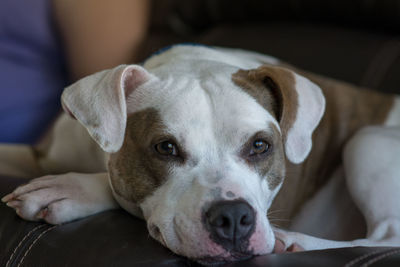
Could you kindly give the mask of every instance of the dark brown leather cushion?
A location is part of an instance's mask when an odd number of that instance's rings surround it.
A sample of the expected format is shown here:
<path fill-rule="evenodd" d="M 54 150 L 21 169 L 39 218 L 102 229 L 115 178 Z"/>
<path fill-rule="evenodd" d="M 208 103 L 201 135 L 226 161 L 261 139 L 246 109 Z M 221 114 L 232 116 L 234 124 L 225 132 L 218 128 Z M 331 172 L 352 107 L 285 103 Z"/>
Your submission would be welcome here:
<path fill-rule="evenodd" d="M 173 13 L 177 16 L 185 23 L 195 29 L 202 29 L 212 27 L 217 23 L 236 22 L 249 22 L 296 21 L 329 23 L 339 25 L 351 26 L 359 28 L 385 28 L 386 30 L 399 31 L 400 19 L 398 15 L 400 11 L 399 1 L 393 0 L 389 1 L 375 0 L 354 0 L 350 1 L 342 0 L 309 0 L 305 1 L 299 0 L 271 0 L 267 1 L 253 0 L 194 0 L 190 1 L 184 0 L 170 0 L 173 4 Z"/>
<path fill-rule="evenodd" d="M 177 256 L 152 239 L 147 232 L 144 221 L 138 219 L 121 210 L 107 211 L 87 218 L 62 225 L 54 226 L 42 223 L 28 222 L 19 218 L 12 209 L 0 203 L 0 266 L 113 266 L 195 266 L 196 264 L 182 257 Z M 257 257 L 247 261 L 229 264 L 228 266 L 340 266 L 354 262 L 351 266 L 359 266 L 366 263 L 371 263 L 365 266 L 400 266 L 400 248 L 358 248 L 337 249 L 285 254 L 274 254 Z M 0 176 L 0 196 L 4 195 L 26 180 Z"/>
<path fill-rule="evenodd" d="M 54 226 L 37 222 L 28 222 L 19 218 L 12 209 L 1 203 L 0 208 L 0 266 L 134 266 L 154 266 L 158 264 L 184 264 L 188 260 L 174 255 L 167 249 L 160 245 L 150 237 L 145 226 L 145 222 L 132 216 L 121 209 L 105 212 L 63 225 Z M 3 196 L 13 190 L 18 185 L 27 181 L 25 180 L 0 176 L 0 195 Z"/>
<path fill-rule="evenodd" d="M 329 26 L 320 24 L 277 22 L 275 23 L 255 24 L 250 23 L 230 24 L 219 25 L 208 30 L 200 35 L 181 36 L 171 32 L 155 32 L 149 37 L 143 52 L 143 59 L 152 53 L 165 46 L 182 42 L 194 42 L 209 45 L 246 49 L 261 52 L 276 57 L 300 68 L 330 77 L 349 82 L 359 86 L 367 87 L 389 93 L 400 93 L 400 40 L 399 35 L 395 35 L 345 28 L 337 26 Z"/>
<path fill-rule="evenodd" d="M 213 27 L 217 24 L 234 22 L 238 23 L 249 22 L 274 22 L 279 21 L 320 23 L 350 27 L 361 29 L 372 29 L 381 32 L 382 30 L 399 33 L 400 27 L 400 6 L 398 0 L 354 0 L 350 1 L 344 0 L 326 0 L 322 1 L 316 0 L 270 0 L 266 1 L 258 0 L 193 0 L 189 1 L 185 0 L 165 0 L 161 1 L 153 0 L 153 11 L 156 15 L 153 22 L 158 27 L 165 27 L 166 24 L 173 27 L 177 30 L 186 28 L 186 32 L 200 32 Z"/>
<path fill-rule="evenodd" d="M 290 23 L 273 23 L 269 24 L 231 25 L 220 26 L 211 30 L 202 36 L 200 42 L 207 44 L 221 46 L 234 47 L 256 51 L 276 57 L 306 70 L 362 86 L 387 92 L 395 92 L 400 93 L 400 40 L 396 35 L 378 34 L 332 26 L 325 26 L 300 23 L 296 24 Z"/>

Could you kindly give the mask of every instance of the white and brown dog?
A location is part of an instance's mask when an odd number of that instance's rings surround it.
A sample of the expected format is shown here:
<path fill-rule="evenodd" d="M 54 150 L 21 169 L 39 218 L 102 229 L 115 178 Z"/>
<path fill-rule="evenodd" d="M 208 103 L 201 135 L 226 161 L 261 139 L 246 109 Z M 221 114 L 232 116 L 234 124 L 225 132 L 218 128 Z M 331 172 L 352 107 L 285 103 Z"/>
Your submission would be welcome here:
<path fill-rule="evenodd" d="M 400 99 L 392 95 L 384 95 L 300 71 L 286 65 L 273 58 L 247 51 L 178 44 L 151 57 L 142 65 L 127 65 L 100 72 L 83 79 L 65 89 L 61 100 L 67 113 L 58 119 L 52 131 L 38 147 L 0 146 L 0 172 L 20 176 L 44 176 L 30 181 L 2 199 L 23 218 L 29 220 L 43 220 L 53 224 L 63 223 L 119 206 L 135 215 L 145 219 L 151 236 L 176 253 L 204 263 L 226 262 L 277 251 L 309 250 L 353 246 L 400 246 Z M 273 227 L 266 214 L 271 206 L 283 212 L 281 219 L 290 220 L 290 232 Z"/>

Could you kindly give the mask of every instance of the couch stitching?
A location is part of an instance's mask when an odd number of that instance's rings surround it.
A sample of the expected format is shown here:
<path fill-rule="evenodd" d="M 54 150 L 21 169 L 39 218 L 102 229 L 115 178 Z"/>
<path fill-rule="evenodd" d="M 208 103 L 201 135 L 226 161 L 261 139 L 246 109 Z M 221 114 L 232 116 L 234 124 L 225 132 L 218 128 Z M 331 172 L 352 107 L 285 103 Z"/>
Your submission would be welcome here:
<path fill-rule="evenodd" d="M 32 248 L 35 244 L 42 236 L 56 227 L 58 226 L 56 225 L 54 226 L 53 226 L 49 228 L 44 231 L 38 236 L 36 238 L 28 248 L 20 261 L 17 266 L 18 267 L 20 267 L 26 257 Z"/>
<path fill-rule="evenodd" d="M 363 267 L 367 267 L 381 260 L 390 256 L 392 256 L 396 254 L 400 254 L 400 249 L 396 249 L 391 251 L 390 251 L 380 255 L 376 257 L 371 259 L 362 265 L 360 266 Z"/>
<path fill-rule="evenodd" d="M 362 255 L 354 259 L 347 263 L 344 267 L 348 267 L 352 266 L 361 261 L 367 258 L 375 255 L 378 254 L 390 251 L 392 251 L 395 249 L 378 249 L 380 250 L 373 251 L 369 253 Z"/>
<path fill-rule="evenodd" d="M 40 228 L 44 227 L 46 225 L 44 224 L 40 225 L 35 227 L 31 230 L 22 238 L 18 244 L 14 249 L 6 264 L 6 267 L 9 267 L 11 262 L 15 255 L 17 251 L 21 246 L 26 239 L 34 232 Z"/>

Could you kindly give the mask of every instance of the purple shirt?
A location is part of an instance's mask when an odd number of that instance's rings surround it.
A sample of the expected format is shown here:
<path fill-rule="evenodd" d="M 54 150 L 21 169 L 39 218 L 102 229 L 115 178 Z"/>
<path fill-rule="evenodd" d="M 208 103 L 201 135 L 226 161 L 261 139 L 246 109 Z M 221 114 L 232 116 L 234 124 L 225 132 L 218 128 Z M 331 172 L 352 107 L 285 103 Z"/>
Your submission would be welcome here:
<path fill-rule="evenodd" d="M 23 143 L 35 143 L 47 129 L 56 116 L 60 111 L 60 95 L 67 82 L 63 54 L 55 29 L 55 24 L 52 17 L 50 0 L 1 0 L 0 5 L 0 142 Z"/>

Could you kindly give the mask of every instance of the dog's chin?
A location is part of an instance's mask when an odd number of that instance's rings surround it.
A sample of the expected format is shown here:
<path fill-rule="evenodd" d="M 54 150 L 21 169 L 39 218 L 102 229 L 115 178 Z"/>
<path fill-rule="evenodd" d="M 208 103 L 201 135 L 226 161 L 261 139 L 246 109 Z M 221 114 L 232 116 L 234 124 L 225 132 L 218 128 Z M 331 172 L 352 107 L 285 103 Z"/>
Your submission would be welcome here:
<path fill-rule="evenodd" d="M 255 256 L 251 253 L 250 252 L 246 253 L 236 252 L 231 252 L 229 257 L 223 256 L 214 256 L 210 257 L 206 256 L 198 258 L 192 259 L 193 260 L 202 265 L 209 266 L 220 266 L 231 262 L 247 260 Z"/>

